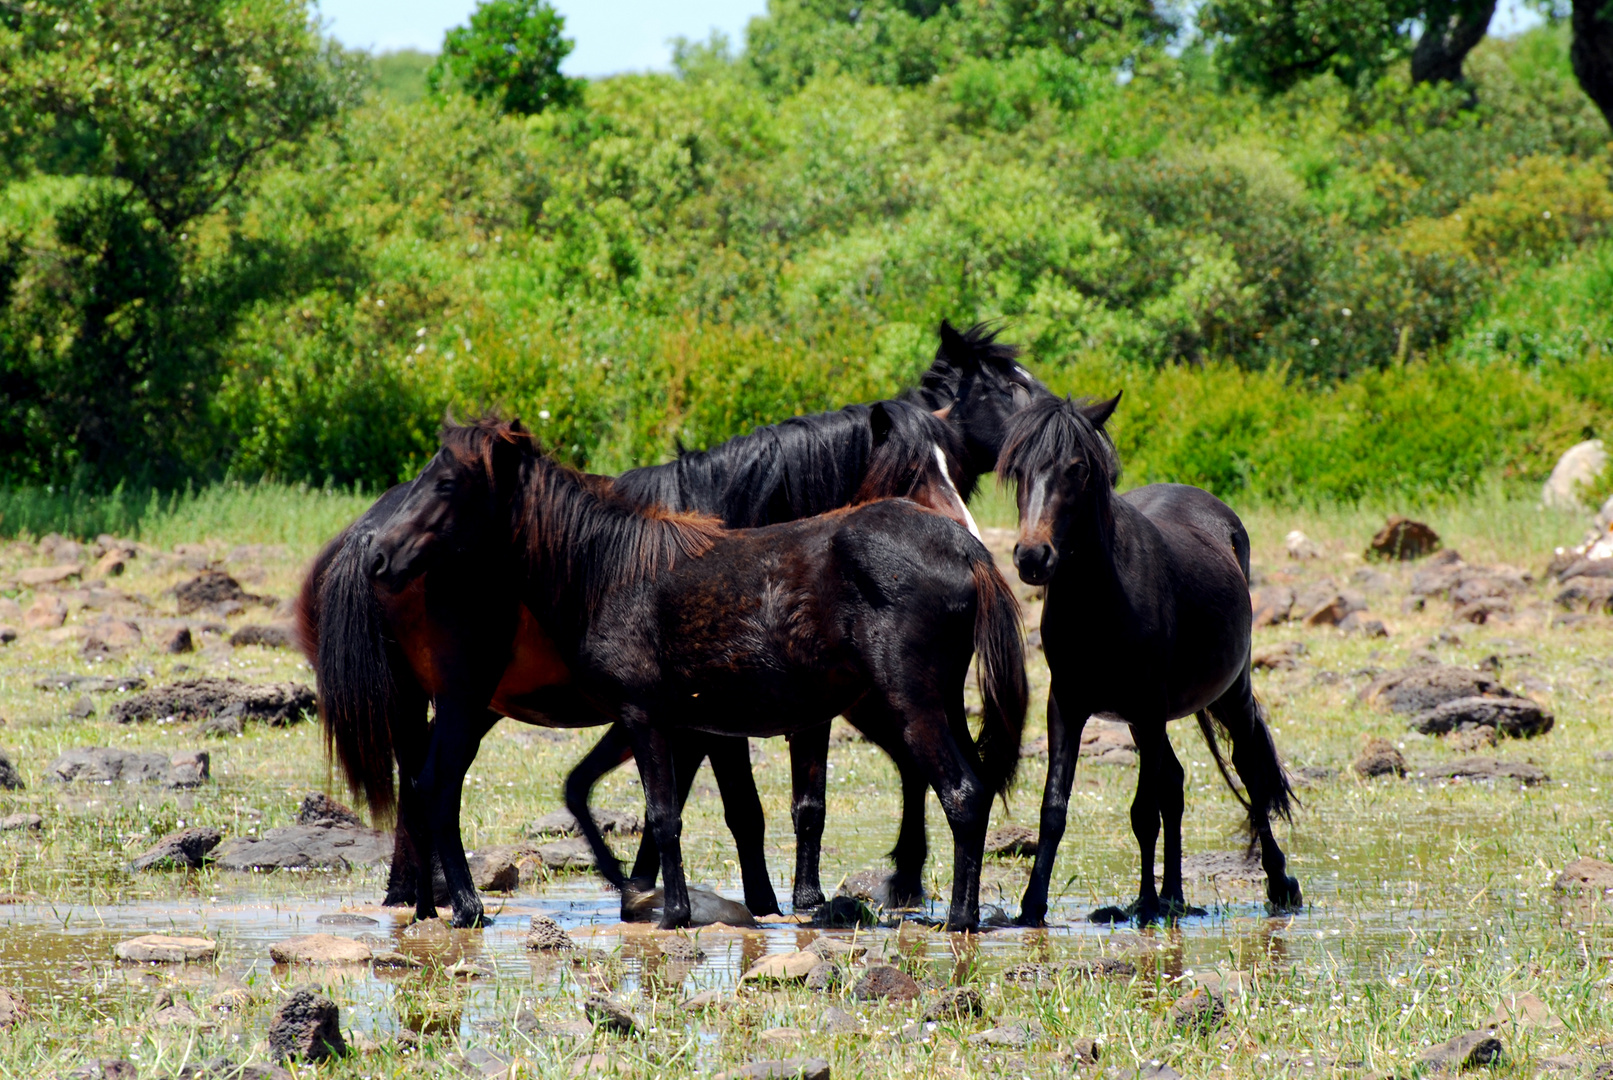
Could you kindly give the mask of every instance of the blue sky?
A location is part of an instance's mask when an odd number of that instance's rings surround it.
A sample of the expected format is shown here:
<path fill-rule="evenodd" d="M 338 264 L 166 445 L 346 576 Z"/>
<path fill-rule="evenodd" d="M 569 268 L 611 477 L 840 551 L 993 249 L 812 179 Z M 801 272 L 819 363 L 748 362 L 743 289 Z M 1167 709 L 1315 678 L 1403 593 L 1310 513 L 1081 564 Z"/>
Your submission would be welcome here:
<path fill-rule="evenodd" d="M 669 39 L 680 36 L 704 41 L 713 29 L 723 30 L 738 47 L 749 18 L 764 12 L 767 0 L 559 0 L 554 5 L 566 18 L 566 32 L 577 46 L 563 66 L 571 75 L 598 76 L 630 71 L 665 70 L 670 66 Z M 447 29 L 464 23 L 475 6 L 475 0 L 320 0 L 319 8 L 332 33 L 347 46 L 382 51 L 410 47 L 435 53 Z M 1491 32 L 1512 33 L 1539 20 L 1520 0 L 1501 0 Z"/>

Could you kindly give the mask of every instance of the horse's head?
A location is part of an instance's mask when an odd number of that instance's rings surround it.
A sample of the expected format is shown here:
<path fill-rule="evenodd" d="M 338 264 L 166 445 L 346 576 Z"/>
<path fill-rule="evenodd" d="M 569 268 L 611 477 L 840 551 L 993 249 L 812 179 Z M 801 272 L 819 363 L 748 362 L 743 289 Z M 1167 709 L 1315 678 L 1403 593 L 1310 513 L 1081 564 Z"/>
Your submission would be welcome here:
<path fill-rule="evenodd" d="M 995 341 L 998 332 L 982 322 L 961 332 L 943 320 L 935 361 L 924 375 L 915 395 L 931 410 L 940 412 L 963 436 L 969 479 L 962 487 L 965 499 L 972 494 L 974 478 L 992 472 L 1004 443 L 1008 424 L 1014 415 L 1035 400 L 1052 394 L 1019 363 L 1020 347 Z"/>
<path fill-rule="evenodd" d="M 884 401 L 870 406 L 869 417 L 872 445 L 867 473 L 853 503 L 888 497 L 906 497 L 957 522 L 976 536 L 980 535 L 961 492 L 967 473 L 961 436 L 951 425 L 919 406 L 900 401 Z"/>
<path fill-rule="evenodd" d="M 510 501 L 531 437 L 518 422 L 500 423 L 488 420 L 469 425 L 445 424 L 439 451 L 412 484 L 402 503 L 371 539 L 366 563 L 373 580 L 392 588 L 399 588 L 447 555 L 473 558 L 487 555 L 497 544 L 509 542 L 511 525 Z"/>
<path fill-rule="evenodd" d="M 1105 402 L 1071 401 L 1050 396 L 1032 403 L 1010 422 L 998 469 L 1000 477 L 1016 482 L 1020 524 L 1013 558 L 1022 580 L 1031 585 L 1046 585 L 1052 578 L 1076 522 L 1103 512 L 1119 472 L 1117 459 L 1104 427 L 1120 401 L 1120 394 Z"/>

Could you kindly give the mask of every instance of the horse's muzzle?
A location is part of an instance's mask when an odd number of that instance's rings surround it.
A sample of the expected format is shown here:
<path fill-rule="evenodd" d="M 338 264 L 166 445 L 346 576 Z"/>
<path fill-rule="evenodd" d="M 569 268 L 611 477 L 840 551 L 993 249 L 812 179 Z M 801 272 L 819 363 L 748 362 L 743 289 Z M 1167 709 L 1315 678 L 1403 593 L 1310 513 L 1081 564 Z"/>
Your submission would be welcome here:
<path fill-rule="evenodd" d="M 1031 544 L 1016 544 L 1014 551 L 1014 563 L 1023 582 L 1035 586 L 1044 586 L 1050 581 L 1058 561 L 1056 550 L 1051 543 Z"/>

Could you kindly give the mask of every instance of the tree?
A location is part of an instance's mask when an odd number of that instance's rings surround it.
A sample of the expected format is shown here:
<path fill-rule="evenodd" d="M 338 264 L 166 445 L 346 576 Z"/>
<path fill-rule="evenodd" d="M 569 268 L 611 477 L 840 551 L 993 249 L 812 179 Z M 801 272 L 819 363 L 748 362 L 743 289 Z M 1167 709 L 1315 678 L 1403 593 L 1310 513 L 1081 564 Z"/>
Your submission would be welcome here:
<path fill-rule="evenodd" d="M 467 25 L 448 31 L 441 55 L 427 77 L 430 88 L 437 93 L 450 78 L 479 100 L 492 101 L 501 111 L 525 115 L 539 113 L 550 107 L 566 107 L 577 103 L 581 96 L 581 81 L 561 75 L 559 65 L 574 47 L 573 42 L 563 37 L 564 19 L 544 0 L 482 0 Z"/>
<path fill-rule="evenodd" d="M 245 189 L 259 162 L 277 147 L 303 139 L 350 101 L 357 88 L 353 66 L 321 37 L 298 0 L 0 0 L 0 152 L 12 178 L 44 212 L 0 225 L 0 481 L 55 482 L 78 476 L 103 485 L 125 479 L 166 485 L 218 466 L 206 433 L 208 401 L 219 380 L 219 352 L 239 313 L 285 272 L 285 259 L 238 244 L 228 220 L 216 220 L 205 259 L 191 231 Z"/>
<path fill-rule="evenodd" d="M 1613 0 L 1574 0 L 1572 11 L 1573 40 L 1570 51 L 1570 59 L 1575 75 L 1584 91 L 1598 107 L 1611 126 L 1613 126 Z"/>

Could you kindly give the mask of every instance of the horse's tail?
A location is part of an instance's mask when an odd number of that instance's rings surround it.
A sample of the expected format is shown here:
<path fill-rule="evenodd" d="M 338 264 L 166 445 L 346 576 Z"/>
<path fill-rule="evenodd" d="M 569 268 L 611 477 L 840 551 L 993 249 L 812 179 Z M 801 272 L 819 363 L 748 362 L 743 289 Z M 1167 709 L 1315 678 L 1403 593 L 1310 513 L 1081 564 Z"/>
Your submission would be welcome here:
<path fill-rule="evenodd" d="M 412 710 L 395 678 L 385 634 L 384 617 L 364 565 L 369 531 L 352 527 L 323 552 L 303 588 L 298 609 L 307 609 L 306 621 L 314 628 L 311 657 L 315 671 L 327 753 L 336 758 L 352 791 L 365 799 L 377 824 L 391 816 L 395 808 L 394 767 L 394 739 L 424 736 L 424 709 Z M 409 713 L 420 712 L 411 725 Z"/>
<path fill-rule="evenodd" d="M 1255 697 L 1245 673 L 1241 698 L 1235 705 L 1224 698 L 1195 714 L 1214 761 L 1229 788 L 1247 811 L 1251 845 L 1274 815 L 1291 821 L 1296 798 L 1286 771 L 1282 766 L 1263 708 Z M 1246 789 L 1241 791 L 1233 779 L 1219 745 L 1217 726 L 1232 740 L 1231 765 Z"/>
<path fill-rule="evenodd" d="M 982 554 L 971 566 L 976 596 L 974 647 L 978 661 L 984 720 L 975 746 L 982 763 L 982 778 L 993 796 L 1004 794 L 1012 783 L 1019 761 L 1024 719 L 1029 698 L 1019 606 L 1016 597 L 988 555 Z"/>

